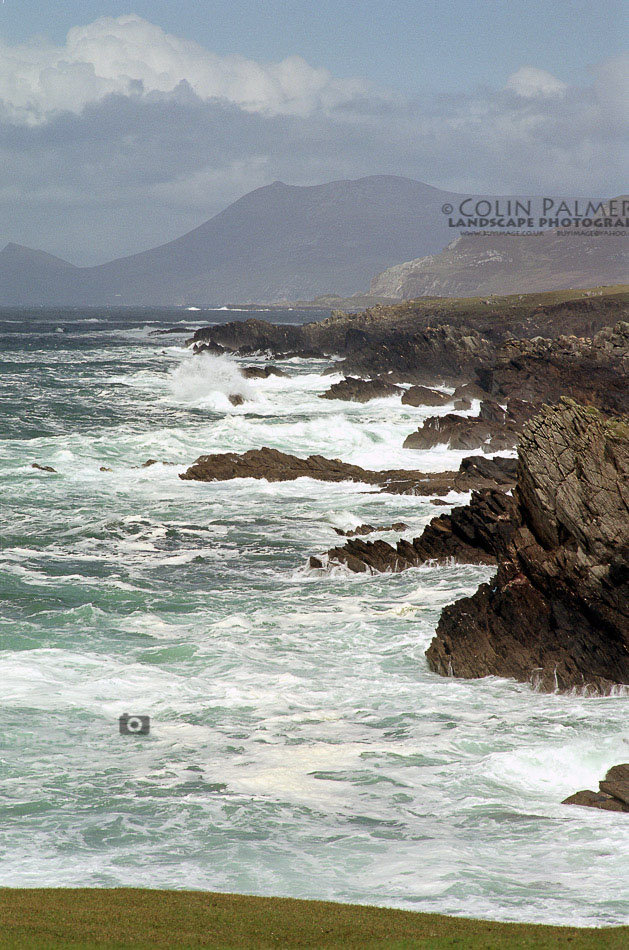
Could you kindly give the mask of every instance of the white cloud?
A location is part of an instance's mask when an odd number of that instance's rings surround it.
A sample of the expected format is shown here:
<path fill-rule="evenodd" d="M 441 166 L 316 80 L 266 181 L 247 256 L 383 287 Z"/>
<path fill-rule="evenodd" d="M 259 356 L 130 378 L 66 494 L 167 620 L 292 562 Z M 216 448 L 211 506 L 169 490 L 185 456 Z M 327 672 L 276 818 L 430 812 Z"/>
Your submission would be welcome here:
<path fill-rule="evenodd" d="M 202 222 L 247 191 L 277 179 L 302 185 L 372 174 L 398 174 L 464 193 L 579 195 L 599 197 L 623 192 L 625 157 L 623 131 L 627 118 L 627 57 L 614 57 L 592 68 L 590 84 L 566 86 L 550 73 L 528 65 L 515 71 L 503 89 L 484 88 L 415 101 L 387 95 L 361 81 L 342 81 L 296 57 L 266 65 L 235 57 L 221 57 L 133 16 L 102 20 L 71 30 L 63 47 L 34 43 L 0 50 L 0 245 L 9 240 L 44 248 L 78 262 L 93 262 L 157 244 Z"/>
<path fill-rule="evenodd" d="M 176 37 L 135 15 L 127 15 L 116 18 L 101 18 L 87 25 L 74 27 L 68 32 L 65 46 L 57 47 L 39 41 L 12 47 L 0 44 L 0 95 L 6 118 L 29 125 L 41 123 L 60 111 L 80 112 L 83 107 L 112 93 L 130 94 L 170 93 L 183 81 L 202 99 L 220 98 L 246 110 L 274 114 L 306 115 L 316 110 L 332 108 L 367 95 L 370 88 L 364 80 L 336 80 L 327 70 L 313 68 L 300 56 L 292 56 L 278 63 L 263 64 L 238 56 L 218 56 L 192 41 Z"/>
<path fill-rule="evenodd" d="M 525 98 L 544 97 L 561 95 L 568 87 L 548 71 L 531 66 L 523 66 L 508 77 L 506 87 L 514 92 L 519 96 Z"/>

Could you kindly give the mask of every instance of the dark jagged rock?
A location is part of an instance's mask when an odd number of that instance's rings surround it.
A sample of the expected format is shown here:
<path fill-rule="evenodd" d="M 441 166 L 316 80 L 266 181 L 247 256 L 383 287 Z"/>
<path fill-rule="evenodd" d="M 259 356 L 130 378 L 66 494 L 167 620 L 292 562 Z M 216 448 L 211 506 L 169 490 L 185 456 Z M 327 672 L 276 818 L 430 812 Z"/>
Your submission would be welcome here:
<path fill-rule="evenodd" d="M 31 466 L 33 468 L 45 472 L 52 473 L 56 473 L 56 470 L 51 466 L 46 465 L 42 465 L 38 463 L 32 463 Z"/>
<path fill-rule="evenodd" d="M 339 382 L 332 384 L 326 392 L 320 394 L 320 398 L 345 400 L 363 403 L 375 398 L 382 398 L 397 395 L 402 391 L 399 387 L 382 378 L 378 378 L 367 380 L 349 376 Z"/>
<path fill-rule="evenodd" d="M 615 326 L 602 329 L 591 339 L 564 337 L 554 340 L 538 338 L 504 343 L 497 351 L 494 365 L 481 368 L 478 372 L 479 382 L 486 391 L 498 399 L 514 396 L 538 404 L 556 404 L 562 395 L 566 395 L 585 405 L 592 405 L 606 412 L 614 414 L 629 412 L 629 323 L 621 322 Z"/>
<path fill-rule="evenodd" d="M 629 807 L 625 806 L 622 802 L 612 796 L 600 792 L 596 792 L 589 790 L 582 790 L 570 796 L 562 801 L 562 804 L 574 805 L 597 808 L 599 809 L 617 812 L 622 812 L 629 811 Z"/>
<path fill-rule="evenodd" d="M 629 762 L 614 766 L 608 771 L 605 779 L 599 782 L 599 792 L 594 792 L 590 790 L 582 790 L 565 799 L 561 804 L 571 804 L 621 812 L 629 812 Z"/>
<path fill-rule="evenodd" d="M 623 319 L 627 306 L 627 296 L 620 287 L 617 292 L 592 294 L 578 291 L 555 294 L 539 294 L 492 297 L 491 301 L 438 298 L 410 301 L 390 307 L 378 305 L 359 313 L 336 311 L 325 320 L 300 326 L 273 325 L 256 319 L 198 329 L 190 342 L 201 343 L 211 340 L 232 351 L 321 356 L 335 354 L 347 358 L 346 373 L 371 376 L 392 370 L 399 372 L 398 381 L 435 382 L 439 374 L 472 378 L 472 369 L 490 365 L 495 347 L 509 340 L 531 339 L 541 335 L 552 340 L 565 333 L 588 336 Z M 469 394 L 456 393 L 455 398 L 471 398 Z"/>
<path fill-rule="evenodd" d="M 513 535 L 499 562 L 498 574 L 490 584 L 483 584 L 473 597 L 465 598 L 443 609 L 435 636 L 426 654 L 430 667 L 441 674 L 467 677 L 510 676 L 548 690 L 576 689 L 605 693 L 618 684 L 629 684 L 629 419 L 607 419 L 596 410 L 563 399 L 558 406 L 546 407 L 526 425 L 521 435 Z"/>
<path fill-rule="evenodd" d="M 403 404 L 415 407 L 424 406 L 436 406 L 445 404 L 452 400 L 452 396 L 435 389 L 428 388 L 424 386 L 411 386 L 403 395 L 401 400 Z"/>
<path fill-rule="evenodd" d="M 219 344 L 213 341 L 205 343 L 196 343 L 193 347 L 193 353 L 196 355 L 206 352 L 212 355 L 222 355 L 227 352 L 226 348 Z"/>
<path fill-rule="evenodd" d="M 462 491 L 498 487 L 505 491 L 509 490 L 514 487 L 516 479 L 517 459 L 499 456 L 489 457 L 475 455 L 466 457 L 461 461 L 457 483 L 457 488 Z"/>
<path fill-rule="evenodd" d="M 504 550 L 513 528 L 512 519 L 514 500 L 500 490 L 473 494 L 469 505 L 455 508 L 449 513 L 434 518 L 419 537 L 409 542 L 401 538 L 394 546 L 382 540 L 367 542 L 357 539 L 351 540 L 341 547 L 334 547 L 328 551 L 328 564 L 343 563 L 353 572 L 398 572 L 432 560 L 443 561 L 451 559 L 466 563 L 483 564 L 494 564 L 500 551 Z"/>
<path fill-rule="evenodd" d="M 364 524 L 358 525 L 355 529 L 345 530 L 334 528 L 335 532 L 340 536 L 351 537 L 377 532 L 404 531 L 408 529 L 408 525 L 403 522 L 396 522 L 392 524 L 384 526 L 375 526 L 368 524 Z"/>
<path fill-rule="evenodd" d="M 172 335 L 188 333 L 193 333 L 195 332 L 194 328 L 186 327 L 174 327 L 166 329 L 157 329 L 149 332 L 149 336 L 166 335 Z"/>
<path fill-rule="evenodd" d="M 394 372 L 397 381 L 406 381 L 423 385 L 442 382 L 444 378 L 451 379 L 471 378 L 478 368 L 491 364 L 495 347 L 479 333 L 467 327 L 456 327 L 445 325 L 417 330 L 413 332 L 396 329 L 366 332 L 357 328 L 347 330 L 343 352 L 346 356 L 342 371 L 366 376 Z"/>
<path fill-rule="evenodd" d="M 240 406 L 244 404 L 244 397 L 240 394 L 230 394 L 228 398 L 231 404 L 236 407 Z"/>
<path fill-rule="evenodd" d="M 605 779 L 598 784 L 601 791 L 614 797 L 622 801 L 625 805 L 629 806 L 629 763 L 625 763 L 612 767 L 607 773 Z"/>
<path fill-rule="evenodd" d="M 455 379 L 465 377 L 471 379 L 476 368 L 490 364 L 495 347 L 477 331 L 466 326 L 430 325 L 401 329 L 381 319 L 377 307 L 373 314 L 348 315 L 344 313 L 336 314 L 326 320 L 301 326 L 277 325 L 255 319 L 199 329 L 188 342 L 196 347 L 209 342 L 242 355 L 250 353 L 270 353 L 283 356 L 296 355 L 306 358 L 320 358 L 336 354 L 345 358 L 336 368 L 345 374 L 371 378 L 391 372 L 396 375 L 390 382 L 401 381 L 419 383 L 434 382 L 445 376 Z"/>
<path fill-rule="evenodd" d="M 432 448 L 442 443 L 452 449 L 471 450 L 480 448 L 484 451 L 498 451 L 514 448 L 517 442 L 517 434 L 516 429 L 501 422 L 489 421 L 481 417 L 468 417 L 448 412 L 446 416 L 428 418 L 419 429 L 407 437 L 403 444 L 405 448 L 423 450 Z"/>
<path fill-rule="evenodd" d="M 271 376 L 283 377 L 287 377 L 288 374 L 274 365 L 267 365 L 263 366 L 249 366 L 241 368 L 240 372 L 245 378 L 252 379 L 265 379 Z"/>
<path fill-rule="evenodd" d="M 304 335 L 304 328 L 300 326 L 273 324 L 256 319 L 250 319 L 243 321 L 235 321 L 225 324 L 206 327 L 196 331 L 188 343 L 199 344 L 211 342 L 220 346 L 225 350 L 244 353 L 264 352 L 268 351 L 280 353 L 297 352 L 303 349 L 308 345 Z"/>
<path fill-rule="evenodd" d="M 483 421 L 492 425 L 504 426 L 507 421 L 507 411 L 498 403 L 490 399 L 486 399 L 481 402 L 478 418 Z"/>
<path fill-rule="evenodd" d="M 404 447 L 412 449 L 429 449 L 439 444 L 446 444 L 449 448 L 466 450 L 480 448 L 484 451 L 501 451 L 515 448 L 522 425 L 533 414 L 535 407 L 531 404 L 515 399 L 508 400 L 506 409 L 496 401 L 486 398 L 481 404 L 478 416 L 463 416 L 452 413 L 442 416 L 429 417 L 416 432 L 410 434 L 404 441 Z"/>
<path fill-rule="evenodd" d="M 506 490 L 511 484 L 508 480 L 508 467 L 502 464 L 511 460 L 485 460 L 496 464 L 475 470 L 475 465 L 466 459 L 458 472 L 426 473 L 409 470 L 395 470 L 373 471 L 335 459 L 328 459 L 322 456 L 310 456 L 304 459 L 265 447 L 241 453 L 229 453 L 200 456 L 192 466 L 179 476 L 183 480 L 212 482 L 240 478 L 254 478 L 272 481 L 282 481 L 305 477 L 332 482 L 351 481 L 379 486 L 381 490 L 389 493 L 421 495 L 446 494 L 450 491 L 465 491 L 496 484 L 492 472 Z"/>
<path fill-rule="evenodd" d="M 469 400 L 478 399 L 482 400 L 487 398 L 487 392 L 481 388 L 477 383 L 465 383 L 456 387 L 452 398 L 459 398 Z"/>

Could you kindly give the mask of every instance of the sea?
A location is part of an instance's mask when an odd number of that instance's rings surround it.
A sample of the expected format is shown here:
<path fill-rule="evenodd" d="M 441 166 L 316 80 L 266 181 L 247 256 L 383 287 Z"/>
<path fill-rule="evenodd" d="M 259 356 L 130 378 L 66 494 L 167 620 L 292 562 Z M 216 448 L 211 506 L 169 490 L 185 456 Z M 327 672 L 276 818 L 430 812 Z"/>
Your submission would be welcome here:
<path fill-rule="evenodd" d="M 325 899 L 502 920 L 608 926 L 628 922 L 629 822 L 618 814 L 560 804 L 564 797 L 582 788 L 595 788 L 610 766 L 629 759 L 629 705 L 625 694 L 598 698 L 537 693 L 528 685 L 494 677 L 476 680 L 445 678 L 429 671 L 424 655 L 443 607 L 492 577 L 492 568 L 460 565 L 424 566 L 397 574 L 352 574 L 342 567 L 312 570 L 307 562 L 342 541 L 334 530 L 404 521 L 410 539 L 442 511 L 427 498 L 379 493 L 371 485 L 300 480 L 280 483 L 246 479 L 210 484 L 177 477 L 200 455 L 268 446 L 301 456 L 316 453 L 377 469 L 405 467 L 431 471 L 457 468 L 464 452 L 405 450 L 402 440 L 426 418 L 452 408 L 412 408 L 395 397 L 358 404 L 318 398 L 339 376 L 331 360 L 289 359 L 278 364 L 289 376 L 244 380 L 238 367 L 264 363 L 264 357 L 194 356 L 184 342 L 196 327 L 254 316 L 295 324 L 327 315 L 311 311 L 5 310 L 0 312 L 0 519 L 0 886 L 155 887 Z M 448 504 L 466 503 L 469 495 L 452 493 Z M 246 401 L 234 407 L 228 397 L 238 392 Z M 175 325 L 184 333 L 154 334 Z"/>

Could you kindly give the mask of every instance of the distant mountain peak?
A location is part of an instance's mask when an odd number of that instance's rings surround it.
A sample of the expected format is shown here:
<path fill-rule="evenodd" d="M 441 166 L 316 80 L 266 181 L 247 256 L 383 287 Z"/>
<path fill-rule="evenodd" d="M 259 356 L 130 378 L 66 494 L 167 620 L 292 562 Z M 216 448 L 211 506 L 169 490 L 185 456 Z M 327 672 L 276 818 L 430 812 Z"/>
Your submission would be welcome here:
<path fill-rule="evenodd" d="M 63 259 L 44 251 L 35 249 L 9 241 L 0 252 L 0 260 L 6 263 L 12 262 L 19 263 L 26 263 L 30 261 L 34 263 L 52 265 L 67 268 L 72 268 L 75 266 Z"/>

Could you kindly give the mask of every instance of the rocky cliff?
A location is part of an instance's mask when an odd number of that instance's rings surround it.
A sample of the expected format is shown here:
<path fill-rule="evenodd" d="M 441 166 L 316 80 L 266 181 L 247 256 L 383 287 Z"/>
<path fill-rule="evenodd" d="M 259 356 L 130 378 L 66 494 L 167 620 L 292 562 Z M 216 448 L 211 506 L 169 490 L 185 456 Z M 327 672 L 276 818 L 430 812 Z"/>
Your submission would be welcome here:
<path fill-rule="evenodd" d="M 478 370 L 492 371 L 497 349 L 515 340 L 531 340 L 539 336 L 552 341 L 561 336 L 591 337 L 603 328 L 607 329 L 627 317 L 627 287 L 604 288 L 592 297 L 589 291 L 569 291 L 546 294 L 531 294 L 489 299 L 459 299 L 435 298 L 414 301 L 394 306 L 377 306 L 361 313 L 335 312 L 329 319 L 300 326 L 274 324 L 254 319 L 198 329 L 189 342 L 198 350 L 209 346 L 213 352 L 234 351 L 244 354 L 254 352 L 321 357 L 336 355 L 345 358 L 334 367 L 347 375 L 372 376 L 390 372 L 389 382 L 431 383 L 445 379 L 472 379 Z M 537 343 L 530 351 L 524 348 L 521 355 L 539 362 L 556 353 Z M 612 348 L 606 351 L 601 336 L 594 361 L 617 360 Z M 501 354 L 502 362 L 521 358 L 516 349 Z M 492 392 L 493 379 L 487 375 L 485 391 Z M 568 347 L 579 348 L 580 344 L 574 341 Z M 557 359 L 564 358 L 557 349 Z"/>
<path fill-rule="evenodd" d="M 618 684 L 629 684 L 629 417 L 606 418 L 596 410 L 563 398 L 558 405 L 545 408 L 525 426 L 520 441 L 513 533 L 500 559 L 497 575 L 491 583 L 482 585 L 474 596 L 459 601 L 444 609 L 434 638 L 426 654 L 430 667 L 445 676 L 480 677 L 493 674 L 529 681 L 546 690 L 588 689 L 605 693 Z"/>
<path fill-rule="evenodd" d="M 555 340 L 541 338 L 516 340 L 504 343 L 497 348 L 493 364 L 478 368 L 478 378 L 481 386 L 498 400 L 514 397 L 535 403 L 555 402 L 563 395 L 569 395 L 581 403 L 594 406 L 612 413 L 629 413 L 629 323 L 622 321 L 613 327 L 605 327 L 589 339 L 572 336 L 562 336 Z"/>
<path fill-rule="evenodd" d="M 626 279 L 628 261 L 626 237 L 612 233 L 574 235 L 569 229 L 560 229 L 532 235 L 489 233 L 457 237 L 440 253 L 394 265 L 378 275 L 371 282 L 370 295 L 406 299 L 428 296 L 468 296 L 516 293 L 524 288 L 529 292 L 615 283 Z"/>

